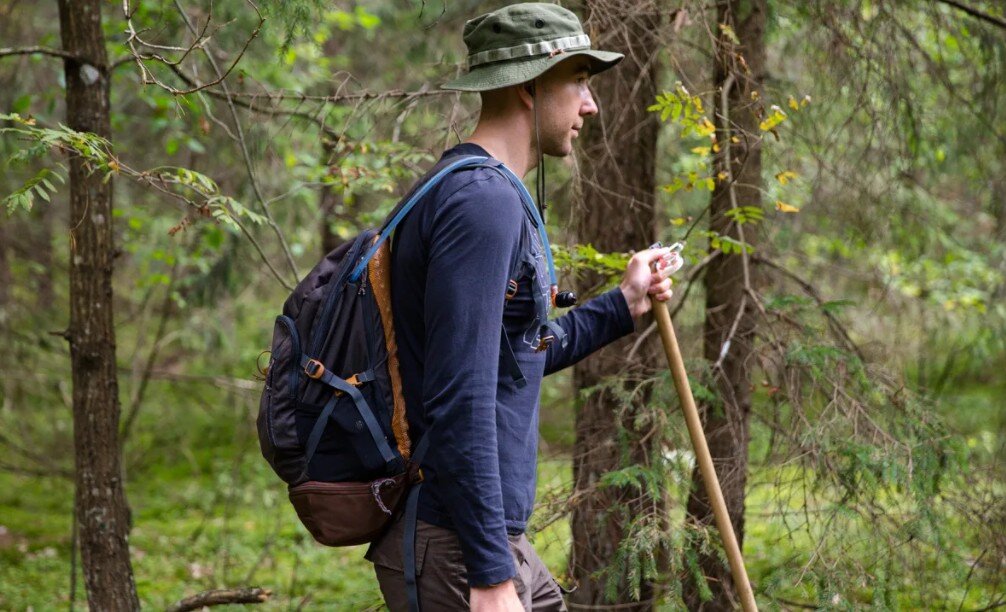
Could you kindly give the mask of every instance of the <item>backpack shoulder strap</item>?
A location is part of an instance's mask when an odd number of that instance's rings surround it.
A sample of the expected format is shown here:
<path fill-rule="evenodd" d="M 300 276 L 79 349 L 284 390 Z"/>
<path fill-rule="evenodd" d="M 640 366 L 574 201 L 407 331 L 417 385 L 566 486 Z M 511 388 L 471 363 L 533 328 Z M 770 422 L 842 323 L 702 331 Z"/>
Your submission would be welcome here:
<path fill-rule="evenodd" d="M 494 168 L 507 178 L 519 195 L 526 210 L 530 216 L 542 242 L 549 270 L 550 282 L 553 287 L 557 287 L 557 277 L 555 271 L 553 258 L 544 222 L 530 194 L 520 178 L 504 164 L 496 159 L 479 165 Z"/>
<path fill-rule="evenodd" d="M 354 283 L 359 280 L 370 261 L 383 243 L 422 197 L 435 187 L 450 173 L 461 168 L 479 165 L 490 159 L 482 156 L 465 156 L 460 158 L 447 158 L 432 169 L 413 189 L 409 196 L 399 203 L 383 224 L 377 239 L 361 259 L 350 275 L 349 280 Z"/>

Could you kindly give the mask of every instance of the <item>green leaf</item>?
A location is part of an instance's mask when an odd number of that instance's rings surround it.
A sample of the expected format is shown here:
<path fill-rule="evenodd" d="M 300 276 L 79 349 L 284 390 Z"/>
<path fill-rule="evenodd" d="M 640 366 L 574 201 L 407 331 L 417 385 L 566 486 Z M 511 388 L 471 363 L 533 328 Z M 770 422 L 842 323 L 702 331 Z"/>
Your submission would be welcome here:
<path fill-rule="evenodd" d="M 19 114 L 28 110 L 30 106 L 32 97 L 31 94 L 26 94 L 19 97 L 13 102 L 11 107 L 15 114 Z"/>

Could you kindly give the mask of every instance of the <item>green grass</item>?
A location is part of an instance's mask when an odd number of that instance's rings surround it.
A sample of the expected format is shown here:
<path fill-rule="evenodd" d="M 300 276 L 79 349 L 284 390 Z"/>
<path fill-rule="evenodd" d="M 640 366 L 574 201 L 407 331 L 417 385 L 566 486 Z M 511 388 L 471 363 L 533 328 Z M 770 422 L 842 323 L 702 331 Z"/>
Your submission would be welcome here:
<path fill-rule="evenodd" d="M 364 547 L 333 549 L 317 545 L 298 522 L 282 486 L 259 455 L 254 426 L 255 397 L 253 393 L 198 390 L 195 385 L 155 385 L 149 405 L 128 448 L 127 494 L 134 517 L 130 543 L 138 590 L 145 608 L 157 609 L 202 590 L 226 586 L 259 585 L 275 593 L 260 610 L 294 609 L 303 604 L 310 609 L 357 610 L 380 607 L 380 595 L 369 564 L 363 558 Z M 750 574 L 759 591 L 790 599 L 838 608 L 910 608 L 920 592 L 939 590 L 946 601 L 963 602 L 965 609 L 982 605 L 1003 584 L 979 584 L 966 592 L 959 586 L 965 579 L 940 558 L 941 551 L 921 548 L 920 567 L 941 577 L 938 585 L 891 584 L 881 571 L 848 580 L 842 593 L 834 593 L 801 574 L 823 536 L 830 535 L 825 552 L 835 556 L 839 545 L 851 568 L 886 549 L 870 539 L 871 531 L 861 517 L 840 515 L 840 533 L 825 533 L 826 525 L 805 530 L 800 481 L 793 467 L 770 467 L 752 466 L 747 507 L 745 554 Z M 0 609 L 9 610 L 65 608 L 69 597 L 72 484 L 68 479 L 0 474 Z M 539 492 L 567 487 L 571 479 L 568 448 L 573 410 L 549 403 L 549 430 L 567 429 L 565 434 L 545 445 L 546 452 L 539 462 Z M 569 524 L 563 518 L 532 534 L 534 545 L 554 575 L 563 576 L 570 543 Z M 681 524 L 684 489 L 672 492 L 671 524 Z M 811 514 L 829 510 L 827 493 L 806 510 Z M 903 501 L 893 490 L 877 498 L 893 508 Z M 947 543 L 953 551 L 971 555 L 973 543 Z M 83 587 L 78 568 L 77 609 L 85 609 Z M 894 601 L 881 605 L 880 592 L 894 592 Z M 968 434 L 978 440 L 986 429 L 977 424 Z M 62 448 L 54 459 L 68 461 L 69 448 Z M 762 597 L 766 609 L 777 609 L 779 604 Z M 39 423 L 49 422 L 50 415 L 38 413 Z"/>

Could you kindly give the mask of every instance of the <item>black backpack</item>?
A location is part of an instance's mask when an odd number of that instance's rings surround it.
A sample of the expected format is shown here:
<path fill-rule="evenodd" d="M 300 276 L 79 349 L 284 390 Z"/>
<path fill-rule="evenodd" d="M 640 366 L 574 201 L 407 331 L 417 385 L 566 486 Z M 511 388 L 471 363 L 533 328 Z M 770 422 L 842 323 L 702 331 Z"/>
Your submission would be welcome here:
<path fill-rule="evenodd" d="M 376 540 L 399 507 L 410 485 L 423 478 L 418 466 L 426 446 L 410 442 L 398 363 L 390 296 L 390 252 L 387 238 L 413 207 L 451 171 L 474 166 L 493 167 L 513 182 L 544 242 L 553 284 L 555 276 L 543 224 L 522 182 L 495 159 L 465 156 L 443 158 L 390 213 L 379 231 L 368 230 L 329 253 L 294 289 L 276 320 L 269 364 L 257 422 L 261 451 L 276 473 L 289 485 L 289 497 L 299 517 L 317 541 L 330 546 L 354 545 Z M 501 364 L 519 385 L 524 381 L 505 333 L 501 333 Z M 550 326 L 552 335 L 562 330 Z"/>

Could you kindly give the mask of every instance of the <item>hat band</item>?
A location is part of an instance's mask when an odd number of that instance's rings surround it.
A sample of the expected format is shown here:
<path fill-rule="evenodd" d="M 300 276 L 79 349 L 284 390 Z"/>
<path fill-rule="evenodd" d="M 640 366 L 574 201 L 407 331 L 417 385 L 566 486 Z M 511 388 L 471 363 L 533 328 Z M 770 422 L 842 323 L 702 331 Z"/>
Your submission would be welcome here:
<path fill-rule="evenodd" d="M 468 65 L 470 69 L 482 64 L 511 59 L 549 54 L 566 50 L 590 48 L 590 37 L 584 33 L 576 36 L 567 37 L 534 43 L 529 43 L 505 48 L 493 49 L 474 54 L 468 57 Z"/>

